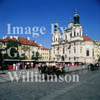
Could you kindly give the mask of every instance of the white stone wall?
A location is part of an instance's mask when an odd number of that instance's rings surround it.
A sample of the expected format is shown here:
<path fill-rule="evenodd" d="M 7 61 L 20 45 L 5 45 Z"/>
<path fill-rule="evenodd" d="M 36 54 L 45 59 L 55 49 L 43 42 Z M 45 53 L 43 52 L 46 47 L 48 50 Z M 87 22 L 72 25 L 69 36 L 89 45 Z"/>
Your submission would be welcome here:
<path fill-rule="evenodd" d="M 86 40 L 88 41 L 83 40 L 83 36 L 82 27 L 81 25 L 76 25 L 78 26 L 72 26 L 72 31 L 64 32 L 63 35 L 63 41 L 61 42 L 55 41 L 52 42 L 52 44 L 51 57 L 55 59 L 51 59 L 57 61 L 62 61 L 62 56 L 64 57 L 64 61 L 67 62 L 77 62 L 90 63 L 94 63 L 96 60 L 97 55 L 100 50 L 100 48 L 96 54 L 96 51 L 98 48 L 97 44 L 96 47 L 94 41 L 90 40 L 92 41 Z M 61 34 L 57 34 L 57 36 L 55 34 L 52 36 L 56 36 L 57 38 L 60 37 Z M 86 55 L 86 50 L 89 50 L 89 56 Z M 68 27 L 71 28 L 70 25 L 70 23 Z M 68 43 L 66 42 L 67 40 L 68 42 Z M 57 49 L 58 47 L 59 49 L 59 50 Z M 71 36 L 72 33 L 72 38 Z M 60 40 L 61 41 L 61 37 Z M 64 50 L 64 54 L 63 52 Z"/>

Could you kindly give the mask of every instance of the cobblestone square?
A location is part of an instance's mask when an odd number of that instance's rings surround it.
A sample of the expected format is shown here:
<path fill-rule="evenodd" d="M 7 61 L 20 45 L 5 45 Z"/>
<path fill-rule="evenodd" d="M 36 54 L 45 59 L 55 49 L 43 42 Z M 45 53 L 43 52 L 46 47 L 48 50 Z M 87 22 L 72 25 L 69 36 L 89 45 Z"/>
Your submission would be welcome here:
<path fill-rule="evenodd" d="M 79 74 L 80 78 L 80 82 L 76 83 L 65 83 L 67 82 L 59 83 L 53 82 L 47 83 L 49 82 L 42 83 L 26 82 L 11 82 L 6 80 L 5 82 L 0 82 L 0 100 L 99 100 L 100 98 L 100 70 L 96 71 L 92 71 L 84 70 L 82 71 L 78 71 L 70 73 L 71 74 L 75 74 L 75 73 Z M 0 75 L 0 79 L 2 79 L 4 75 Z"/>

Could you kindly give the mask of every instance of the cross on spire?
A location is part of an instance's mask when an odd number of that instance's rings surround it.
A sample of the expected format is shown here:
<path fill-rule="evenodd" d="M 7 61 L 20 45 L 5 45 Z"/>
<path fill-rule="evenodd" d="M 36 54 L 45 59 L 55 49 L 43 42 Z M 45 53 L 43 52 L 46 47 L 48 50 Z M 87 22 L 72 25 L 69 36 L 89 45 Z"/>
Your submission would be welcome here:
<path fill-rule="evenodd" d="M 58 23 L 58 20 L 56 18 L 56 23 Z"/>
<path fill-rule="evenodd" d="M 76 7 L 75 10 L 75 14 L 79 13 L 78 12 Z"/>

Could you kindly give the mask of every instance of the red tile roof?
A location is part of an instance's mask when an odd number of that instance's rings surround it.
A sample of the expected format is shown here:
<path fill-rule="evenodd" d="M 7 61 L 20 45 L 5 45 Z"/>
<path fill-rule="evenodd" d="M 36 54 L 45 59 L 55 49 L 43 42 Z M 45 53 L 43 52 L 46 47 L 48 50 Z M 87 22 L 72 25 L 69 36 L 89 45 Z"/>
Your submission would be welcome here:
<path fill-rule="evenodd" d="M 30 41 L 26 38 L 18 37 L 18 39 L 22 44 L 26 45 L 39 46 L 34 42 L 36 41 Z M 2 42 L 8 42 L 10 40 L 16 40 L 16 38 L 15 37 L 9 38 L 11 37 L 8 37 L 2 40 L 0 40 Z"/>
<path fill-rule="evenodd" d="M 26 38 L 20 37 L 18 37 L 18 39 L 23 45 L 27 45 L 36 46 L 41 49 L 48 50 L 48 48 L 44 48 L 44 47 L 37 44 L 36 43 L 35 41 L 30 41 Z M 11 37 L 8 37 L 2 40 L 0 40 L 2 42 L 8 42 L 10 40 L 16 40 L 16 38 L 15 37 L 9 38 Z"/>
<path fill-rule="evenodd" d="M 83 40 L 93 40 L 91 38 L 87 36 L 83 36 Z"/>
<path fill-rule="evenodd" d="M 8 37 L 2 40 L 0 40 L 2 42 L 8 42 L 8 40 L 16 40 L 16 38 L 9 39 L 11 38 L 10 37 Z"/>
<path fill-rule="evenodd" d="M 47 48 L 42 47 L 44 46 L 39 45 L 38 44 L 38 48 L 45 50 L 50 50 Z"/>

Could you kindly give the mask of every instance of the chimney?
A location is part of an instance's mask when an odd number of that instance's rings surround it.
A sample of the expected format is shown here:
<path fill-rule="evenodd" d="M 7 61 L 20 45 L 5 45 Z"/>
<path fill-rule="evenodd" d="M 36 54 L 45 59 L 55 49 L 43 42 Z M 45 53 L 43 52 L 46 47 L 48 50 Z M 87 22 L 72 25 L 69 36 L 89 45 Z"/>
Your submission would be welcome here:
<path fill-rule="evenodd" d="M 3 39 L 5 39 L 4 35 L 2 38 Z"/>
<path fill-rule="evenodd" d="M 42 44 L 38 44 L 41 46 L 42 46 Z"/>
<path fill-rule="evenodd" d="M 18 40 L 18 36 L 14 36 L 15 39 Z"/>
<path fill-rule="evenodd" d="M 10 36 L 10 40 L 11 39 L 14 37 Z"/>
<path fill-rule="evenodd" d="M 7 35 L 5 35 L 4 39 L 7 38 Z"/>
<path fill-rule="evenodd" d="M 29 36 L 28 38 L 27 36 L 27 40 L 30 40 Z"/>

